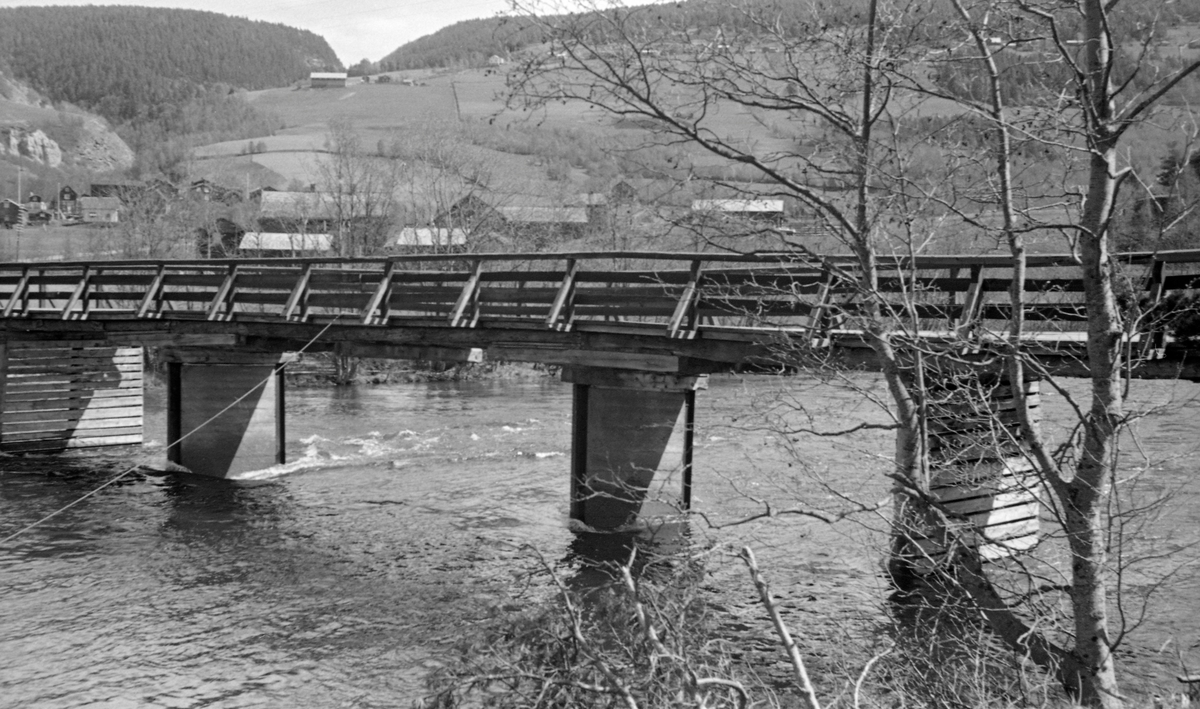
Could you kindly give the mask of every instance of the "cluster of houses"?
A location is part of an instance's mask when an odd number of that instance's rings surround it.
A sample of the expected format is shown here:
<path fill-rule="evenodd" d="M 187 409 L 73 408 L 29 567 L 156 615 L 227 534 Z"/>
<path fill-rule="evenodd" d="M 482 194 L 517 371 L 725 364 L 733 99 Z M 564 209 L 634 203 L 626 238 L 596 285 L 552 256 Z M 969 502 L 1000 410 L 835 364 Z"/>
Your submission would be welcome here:
<path fill-rule="evenodd" d="M 25 224 L 51 218 L 70 223 L 109 225 L 120 223 L 133 200 L 155 197 L 167 200 L 183 197 L 228 205 L 225 216 L 196 230 L 199 253 L 210 256 L 312 256 L 361 253 L 461 252 L 478 249 L 541 250 L 547 248 L 586 248 L 598 234 L 629 229 L 625 217 L 641 205 L 652 205 L 659 213 L 670 212 L 677 222 L 688 222 L 697 230 L 709 228 L 723 234 L 737 234 L 740 223 L 746 232 L 795 232 L 788 227 L 798 224 L 796 206 L 753 185 L 724 185 L 722 189 L 684 187 L 669 181 L 627 178 L 612 183 L 605 191 L 576 194 L 558 198 L 473 191 L 437 207 L 390 204 L 386 214 L 361 209 L 353 203 L 359 197 L 316 191 L 281 191 L 265 188 L 246 194 L 203 179 L 179 187 L 160 180 L 145 182 L 119 181 L 90 184 L 88 194 L 80 195 L 71 186 L 62 186 L 53 200 L 45 201 L 33 193 L 22 204 L 8 199 L 0 204 L 0 218 L 7 224 Z M 352 238 L 366 249 L 345 248 Z"/>
<path fill-rule="evenodd" d="M 645 204 L 666 205 L 675 216 L 701 229 L 709 227 L 729 234 L 740 231 L 732 224 L 744 224 L 746 232 L 795 233 L 797 207 L 778 197 L 758 195 L 741 186 L 700 194 L 683 190 L 661 180 L 620 180 L 605 192 L 581 193 L 554 201 L 544 197 L 472 191 L 439 210 L 426 210 L 420 220 L 400 207 L 389 215 L 371 214 L 355 207 L 352 196 L 315 191 L 298 192 L 262 190 L 250 195 L 258 203 L 254 231 L 228 227 L 221 230 L 221 251 L 256 256 L 317 256 L 351 252 L 339 247 L 338 240 L 353 234 L 370 234 L 372 252 L 404 253 L 419 252 L 455 253 L 474 248 L 522 250 L 550 246 L 567 247 L 614 227 L 614 215 L 627 214 L 631 205 Z"/>
<path fill-rule="evenodd" d="M 0 201 L 0 221 L 7 228 L 54 221 L 79 224 L 110 225 L 121 222 L 123 212 L 130 201 L 152 195 L 159 198 L 173 198 L 185 193 L 200 199 L 232 205 L 244 199 L 240 192 L 219 186 L 207 180 L 197 180 L 182 188 L 163 180 L 153 180 L 148 182 L 128 181 L 114 181 L 90 184 L 88 193 L 82 195 L 69 185 L 63 185 L 52 199 L 46 200 L 40 195 L 32 192 L 21 202 L 9 199 Z"/>

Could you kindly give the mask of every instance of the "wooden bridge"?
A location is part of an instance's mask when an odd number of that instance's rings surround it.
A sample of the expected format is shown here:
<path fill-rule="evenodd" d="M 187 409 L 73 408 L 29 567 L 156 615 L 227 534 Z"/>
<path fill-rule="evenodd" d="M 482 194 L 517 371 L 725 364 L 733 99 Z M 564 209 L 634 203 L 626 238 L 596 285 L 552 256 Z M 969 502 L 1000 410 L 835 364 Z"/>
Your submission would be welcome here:
<path fill-rule="evenodd" d="M 622 252 L 559 254 L 468 254 L 385 258 L 13 263 L 0 265 L 0 384 L 0 450 L 36 450 L 141 440 L 141 348 L 153 345 L 168 364 L 168 436 L 172 458 L 198 471 L 221 476 L 283 460 L 283 379 L 278 373 L 287 353 L 302 349 L 383 358 L 462 361 L 492 359 L 564 365 L 564 377 L 576 385 L 573 467 L 577 487 L 600 484 L 588 471 L 604 467 L 624 481 L 629 471 L 660 468 L 664 449 L 681 449 L 683 470 L 690 471 L 693 395 L 707 374 L 772 362 L 772 348 L 785 343 L 838 357 L 851 365 L 871 366 L 874 360 L 864 335 L 866 323 L 884 318 L 893 332 L 928 344 L 984 353 L 1004 337 L 1013 315 L 1009 292 L 1013 272 L 1007 256 L 939 256 L 881 259 L 877 291 L 863 292 L 855 259 L 846 256 L 742 255 Z M 1117 255 L 1121 302 L 1140 325 L 1126 337 L 1137 360 L 1134 376 L 1200 379 L 1200 370 L 1171 334 L 1178 315 L 1200 288 L 1200 251 Z M 1027 348 L 1055 373 L 1084 375 L 1083 339 L 1086 316 L 1078 266 L 1070 255 L 1032 255 L 1028 260 L 1022 332 Z M 655 438 L 617 463 L 605 441 L 636 439 L 635 429 L 663 425 L 680 435 Z M 186 433 L 249 389 L 260 392 L 224 417 L 230 422 L 185 439 Z"/>
<path fill-rule="evenodd" d="M 799 260 L 792 255 L 629 253 L 421 256 L 369 259 L 294 259 L 0 264 L 0 327 L 7 339 L 95 338 L 130 345 L 232 346 L 263 351 L 296 350 L 328 326 L 315 348 L 366 356 L 451 360 L 485 355 L 497 359 L 688 374 L 725 370 L 765 355 L 764 343 L 782 335 L 818 348 L 862 349 L 863 319 L 871 303 L 881 304 L 894 330 L 934 342 L 975 342 L 981 346 L 1005 333 L 1011 318 L 1009 258 L 1002 256 L 942 256 L 881 260 L 878 293 L 863 294 L 853 258 L 835 255 Z M 1026 340 L 1047 358 L 1078 354 L 1085 315 L 1078 271 L 1069 255 L 1037 255 L 1029 257 L 1024 315 Z M 1125 299 L 1146 314 L 1200 287 L 1200 251 L 1120 255 Z M 1134 338 L 1153 360 L 1167 357 L 1166 319 L 1158 318 Z M 1160 368 L 1148 367 L 1143 376 L 1162 376 Z"/>

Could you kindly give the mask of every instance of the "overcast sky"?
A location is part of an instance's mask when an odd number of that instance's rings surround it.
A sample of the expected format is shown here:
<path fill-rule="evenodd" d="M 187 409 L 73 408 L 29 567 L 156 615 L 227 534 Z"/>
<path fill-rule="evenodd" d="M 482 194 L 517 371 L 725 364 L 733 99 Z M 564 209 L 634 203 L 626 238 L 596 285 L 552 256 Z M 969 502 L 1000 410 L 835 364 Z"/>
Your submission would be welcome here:
<path fill-rule="evenodd" d="M 348 66 L 364 58 L 376 61 L 403 44 L 460 20 L 493 16 L 509 8 L 506 0 L 162 0 L 141 2 L 134 0 L 107 2 L 103 0 L 0 0 L 0 7 L 59 5 L 103 5 L 110 4 L 199 9 L 257 20 L 276 22 L 311 31 L 325 38 L 343 63 Z"/>

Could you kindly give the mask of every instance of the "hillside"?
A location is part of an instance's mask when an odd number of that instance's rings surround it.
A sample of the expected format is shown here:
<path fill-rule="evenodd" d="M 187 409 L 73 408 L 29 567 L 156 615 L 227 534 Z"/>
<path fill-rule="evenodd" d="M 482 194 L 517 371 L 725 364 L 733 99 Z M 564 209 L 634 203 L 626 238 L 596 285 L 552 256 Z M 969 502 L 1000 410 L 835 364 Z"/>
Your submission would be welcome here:
<path fill-rule="evenodd" d="M 26 85 L 0 73 L 0 185 L 5 185 L 2 196 L 15 195 L 15 185 L 9 186 L 18 164 L 32 175 L 55 175 L 59 178 L 72 172 L 103 173 L 127 169 L 133 162 L 133 152 L 102 118 L 67 104 L 54 104 Z"/>
<path fill-rule="evenodd" d="M 135 7 L 88 6 L 0 8 L 0 66 L 51 100 L 66 101 L 95 111 L 112 121 L 123 122 L 154 114 L 164 105 L 181 103 L 196 97 L 204 88 L 220 85 L 249 89 L 283 86 L 306 76 L 311 69 L 340 68 L 340 63 L 324 39 L 312 33 L 277 24 L 259 22 L 202 11 Z"/>
<path fill-rule="evenodd" d="M 654 4 L 631 8 L 627 29 L 634 39 L 645 29 L 651 37 L 667 34 L 680 41 L 712 41 L 715 36 L 736 43 L 757 41 L 766 27 L 778 27 L 782 35 L 803 36 L 826 31 L 833 27 L 860 24 L 866 16 L 867 0 L 817 0 L 801 3 L 784 0 L 689 0 L 685 2 Z M 471 20 L 456 23 L 399 47 L 377 63 L 380 69 L 389 71 L 425 68 L 463 68 L 484 66 L 490 56 L 510 57 L 522 50 L 546 41 L 542 30 L 528 17 L 514 16 Z M 1122 26 L 1131 29 L 1130 39 L 1141 39 L 1140 32 L 1149 27 L 1176 28 L 1183 24 L 1200 22 L 1200 3 L 1153 0 L 1126 0 L 1118 11 Z M 909 28 L 909 36 L 918 41 L 937 31 L 936 25 Z M 1073 36 L 1077 28 L 1069 21 L 1058 28 L 1065 36 Z M 608 39 L 598 31 L 590 40 L 602 43 Z M 541 19 L 553 24 L 561 17 L 548 15 Z"/>

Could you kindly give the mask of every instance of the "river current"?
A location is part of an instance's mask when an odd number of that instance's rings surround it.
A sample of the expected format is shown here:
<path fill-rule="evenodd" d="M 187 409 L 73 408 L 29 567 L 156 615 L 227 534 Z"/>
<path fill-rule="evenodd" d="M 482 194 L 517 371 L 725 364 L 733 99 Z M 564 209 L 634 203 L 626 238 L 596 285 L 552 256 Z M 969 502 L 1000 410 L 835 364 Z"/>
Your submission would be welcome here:
<path fill-rule="evenodd" d="M 0 538 L 63 506 L 135 463 L 145 467 L 0 548 L 0 707 L 405 707 L 423 694 L 422 680 L 451 644 L 481 621 L 538 596 L 535 550 L 567 576 L 612 551 L 603 538 L 572 532 L 567 518 L 571 388 L 550 378 L 476 383 L 419 383 L 341 388 L 288 388 L 288 463 L 232 482 L 161 473 L 165 391 L 159 386 L 147 389 L 146 446 L 46 457 L 0 458 Z M 762 425 L 762 416 L 787 411 L 784 419 L 832 428 L 862 420 L 886 421 L 859 393 L 793 379 L 714 377 L 709 390 L 698 395 L 694 506 L 708 516 L 691 524 L 694 537 L 754 547 L 788 616 L 810 646 L 855 624 L 867 629 L 886 590 L 877 568 L 881 540 L 878 519 L 832 525 L 792 516 L 714 529 L 761 512 L 764 499 L 783 509 L 799 503 L 838 509 L 840 494 L 883 501 L 889 492 L 881 477 L 892 444 L 886 432 L 788 443 Z M 1148 573 L 1131 577 L 1134 596 L 1149 589 L 1166 570 L 1176 569 L 1127 643 L 1133 674 L 1145 682 L 1168 686 L 1181 658 L 1200 670 L 1200 591 L 1189 566 L 1199 557 L 1200 485 L 1195 479 L 1200 413 L 1194 384 L 1135 383 L 1135 394 L 1148 403 L 1167 404 L 1126 445 L 1147 495 L 1170 492 L 1174 499 L 1137 534 L 1160 550 Z M 732 560 L 712 568 L 713 582 L 752 590 Z M 1051 416 L 1067 405 L 1062 399 L 1046 402 Z"/>

